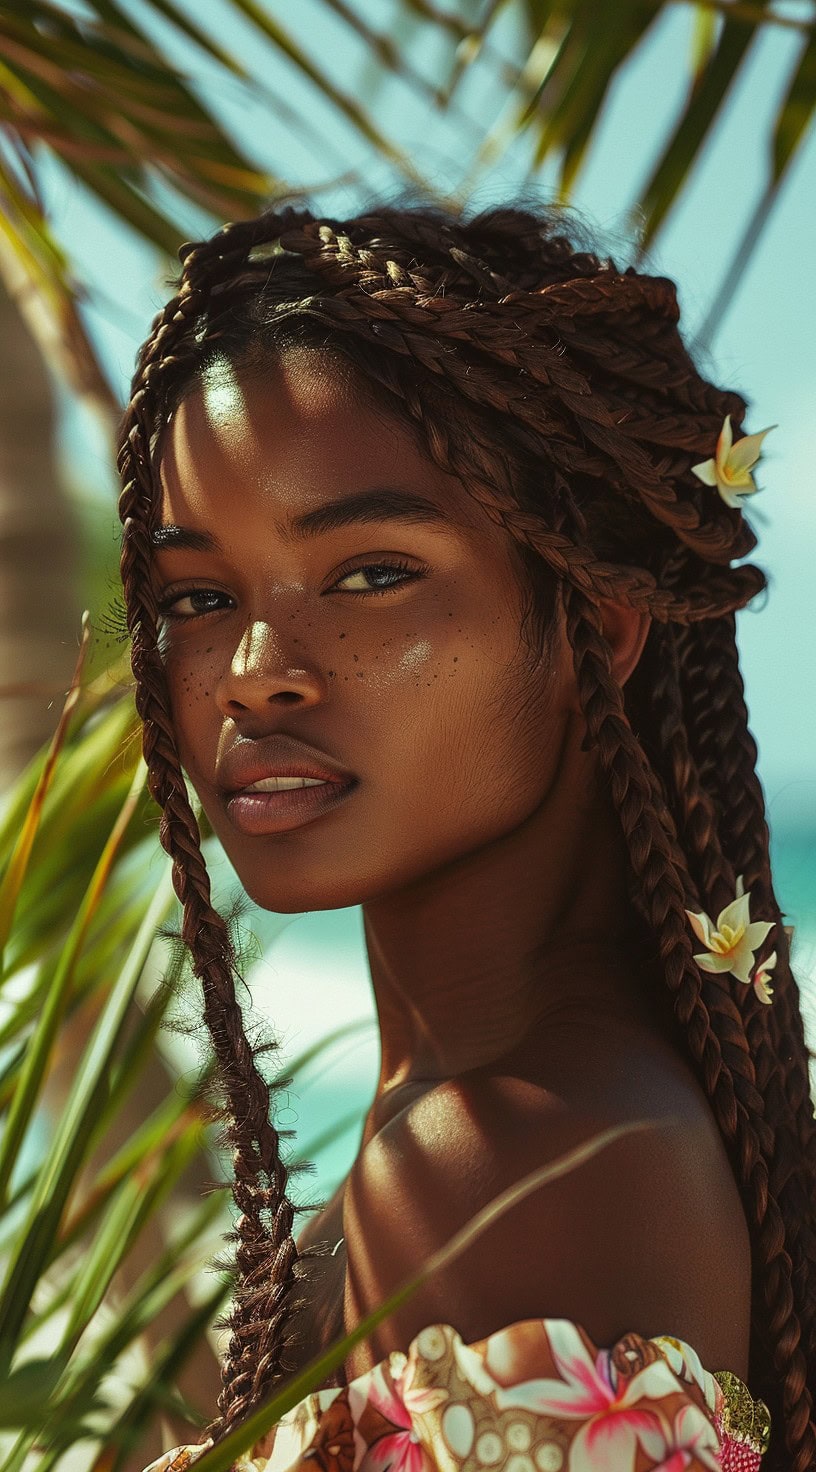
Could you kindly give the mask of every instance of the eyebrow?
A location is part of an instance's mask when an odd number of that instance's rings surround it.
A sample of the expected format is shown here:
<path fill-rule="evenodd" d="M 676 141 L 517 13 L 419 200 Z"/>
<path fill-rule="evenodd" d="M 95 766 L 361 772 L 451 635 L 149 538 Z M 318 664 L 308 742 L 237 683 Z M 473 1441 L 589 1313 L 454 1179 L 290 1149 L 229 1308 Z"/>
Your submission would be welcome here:
<path fill-rule="evenodd" d="M 389 520 L 415 525 L 451 524 L 450 519 L 439 505 L 420 494 L 384 487 L 357 493 L 320 505 L 296 517 L 289 526 L 278 523 L 276 528 L 283 542 L 289 542 L 294 538 L 308 538 L 351 525 Z M 155 529 L 150 539 L 154 547 L 216 552 L 222 550 L 220 542 L 211 533 L 169 524 Z"/>

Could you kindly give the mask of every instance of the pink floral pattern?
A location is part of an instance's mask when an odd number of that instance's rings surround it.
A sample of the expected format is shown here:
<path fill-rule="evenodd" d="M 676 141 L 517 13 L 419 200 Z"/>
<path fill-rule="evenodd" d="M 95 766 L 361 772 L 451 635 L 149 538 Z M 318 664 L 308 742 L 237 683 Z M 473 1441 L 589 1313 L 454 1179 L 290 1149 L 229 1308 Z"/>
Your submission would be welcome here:
<path fill-rule="evenodd" d="M 395 1352 L 344 1387 L 319 1390 L 304 1399 L 236 1465 L 243 1472 L 299 1472 L 306 1462 L 324 1472 L 758 1472 L 770 1435 L 770 1417 L 763 1401 L 754 1401 L 745 1385 L 729 1372 L 708 1372 L 691 1346 L 669 1335 L 648 1339 L 631 1332 L 610 1348 L 598 1348 L 581 1327 L 566 1318 L 517 1322 L 469 1346 L 451 1325 L 430 1325 L 414 1338 L 407 1353 Z M 204 1447 L 179 1447 L 150 1465 L 146 1472 L 186 1472 Z"/>

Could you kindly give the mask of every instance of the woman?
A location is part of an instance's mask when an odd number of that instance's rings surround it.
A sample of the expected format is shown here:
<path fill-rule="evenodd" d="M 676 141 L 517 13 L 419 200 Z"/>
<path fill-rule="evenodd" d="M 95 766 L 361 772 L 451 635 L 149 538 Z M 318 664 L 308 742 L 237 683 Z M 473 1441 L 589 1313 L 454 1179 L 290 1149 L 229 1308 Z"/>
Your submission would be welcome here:
<path fill-rule="evenodd" d="M 305 1455 L 344 1468 L 408 1462 L 514 1470 L 746 1467 L 803 1472 L 816 1464 L 812 1399 L 816 1361 L 815 1130 L 799 994 L 769 867 L 768 836 L 737 657 L 734 615 L 766 585 L 763 572 L 741 560 L 757 545 L 743 509 L 764 434 L 740 435 L 746 401 L 703 380 L 682 342 L 674 283 L 619 268 L 563 234 L 565 213 L 504 208 L 466 218 L 428 208 L 386 208 L 342 223 L 283 208 L 182 248 L 179 287 L 141 351 L 121 437 L 123 577 L 146 759 L 231 1120 L 240 1271 L 218 1417 L 208 1433 L 216 1442 L 322 1348 L 358 1322 L 505 1187 L 612 1128 L 624 1127 L 612 1143 L 516 1203 L 353 1351 L 344 1369 L 253 1450 L 256 1465 L 281 1472 Z M 241 1023 L 231 939 L 211 900 L 184 772 L 250 897 L 283 913 L 360 904 L 381 1033 L 382 1068 L 355 1162 L 341 1189 L 298 1236 L 268 1090 Z M 181 1469 L 195 1454 L 188 1447 L 155 1465 Z"/>

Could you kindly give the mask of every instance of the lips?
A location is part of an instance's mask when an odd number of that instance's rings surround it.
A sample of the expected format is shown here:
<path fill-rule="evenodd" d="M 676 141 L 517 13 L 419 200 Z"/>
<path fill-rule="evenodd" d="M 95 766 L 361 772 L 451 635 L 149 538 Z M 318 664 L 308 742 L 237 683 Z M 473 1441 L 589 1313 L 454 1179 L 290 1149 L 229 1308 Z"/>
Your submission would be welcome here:
<path fill-rule="evenodd" d="M 237 791 L 226 797 L 225 805 L 227 814 L 234 827 L 248 836 L 267 836 L 286 833 L 309 825 L 351 799 L 358 785 L 355 779 L 348 782 L 326 781 L 318 785 L 274 792 Z"/>
<path fill-rule="evenodd" d="M 228 795 L 240 792 L 254 783 L 270 777 L 305 777 L 345 786 L 357 780 L 354 774 L 340 767 L 323 753 L 302 743 L 291 737 L 279 733 L 259 740 L 243 740 L 228 750 L 216 765 L 216 780 L 220 788 Z"/>

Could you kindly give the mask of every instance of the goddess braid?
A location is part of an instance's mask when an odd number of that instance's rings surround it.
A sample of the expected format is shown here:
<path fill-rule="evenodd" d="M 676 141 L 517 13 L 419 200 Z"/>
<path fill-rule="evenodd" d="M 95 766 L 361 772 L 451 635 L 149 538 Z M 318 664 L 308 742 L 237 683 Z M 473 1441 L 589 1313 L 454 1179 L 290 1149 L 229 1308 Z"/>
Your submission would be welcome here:
<path fill-rule="evenodd" d="M 123 567 L 134 636 L 134 668 L 157 773 L 154 795 L 170 810 L 167 837 L 180 866 L 190 863 L 195 880 L 178 882 L 198 914 L 209 903 L 196 835 L 183 817 L 180 773 L 155 648 L 155 610 L 148 604 L 151 424 L 158 435 L 166 406 L 198 374 L 213 346 L 239 364 L 297 341 L 344 352 L 373 391 L 415 428 L 439 468 L 457 476 L 526 560 L 555 574 L 562 591 L 588 742 L 596 746 L 629 850 L 631 895 L 655 946 L 677 1035 L 709 1097 L 744 1204 L 752 1243 L 751 1387 L 766 1400 L 774 1421 L 766 1472 L 805 1472 L 816 1464 L 812 1390 L 816 1361 L 816 1261 L 813 1254 L 816 1142 L 799 997 L 771 884 L 767 830 L 733 638 L 734 617 L 766 584 L 759 567 L 730 565 L 757 545 L 747 519 L 698 482 L 691 467 L 709 453 L 726 412 L 740 428 L 746 401 L 703 380 L 680 337 L 675 285 L 599 258 L 554 231 L 563 214 L 496 209 L 468 222 L 438 209 L 383 209 L 349 221 L 319 219 L 302 210 L 271 211 L 183 249 L 182 288 L 138 360 L 123 463 L 132 495 L 123 498 Z M 244 1415 L 279 1374 L 284 1299 L 298 1266 L 281 1228 L 267 1301 L 259 1284 L 264 1204 L 261 1170 L 269 1172 L 270 1211 L 285 1213 L 278 1136 L 261 1128 L 268 1100 L 245 1082 L 254 1063 L 233 1037 L 219 1040 L 236 1117 L 251 1094 L 253 1119 L 237 1162 L 252 1178 L 248 1204 L 257 1207 L 241 1272 L 220 1428 Z M 760 915 L 777 924 L 774 1005 L 696 967 L 686 908 L 715 913 L 733 898 L 740 873 Z M 613 677 L 597 601 L 608 597 L 645 611 L 654 619 L 642 660 L 623 693 Z M 200 971 L 216 1000 L 207 1025 L 237 1014 L 229 954 L 216 926 Z"/>

